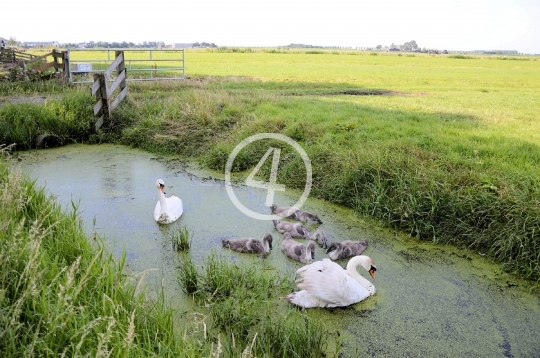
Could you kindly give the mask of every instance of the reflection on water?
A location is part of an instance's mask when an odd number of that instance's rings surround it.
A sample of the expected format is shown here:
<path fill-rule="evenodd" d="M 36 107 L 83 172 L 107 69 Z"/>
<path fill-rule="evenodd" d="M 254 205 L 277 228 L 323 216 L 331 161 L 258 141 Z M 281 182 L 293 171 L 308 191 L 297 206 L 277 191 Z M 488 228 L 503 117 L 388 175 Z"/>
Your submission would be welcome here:
<path fill-rule="evenodd" d="M 309 199 L 304 206 L 305 210 L 320 214 L 329 241 L 367 238 L 370 244 L 365 253 L 373 258 L 377 266 L 376 295 L 349 308 L 310 310 L 311 315 L 324 317 L 331 333 L 339 329 L 344 343 L 343 356 L 480 357 L 540 357 L 540 299 L 525 292 L 525 284 L 507 275 L 475 253 L 449 247 L 434 246 L 404 237 L 395 232 L 375 227 L 357 218 L 348 210 L 317 200 Z M 145 280 L 150 286 L 163 284 L 173 306 L 181 311 L 189 310 L 189 301 L 178 288 L 175 274 L 177 254 L 168 241 L 170 230 L 186 226 L 193 235 L 191 254 L 193 261 L 203 264 L 211 249 L 240 261 L 262 260 L 278 272 L 292 277 L 301 264 L 291 261 L 280 252 L 281 235 L 273 230 L 272 222 L 253 219 L 242 214 L 229 200 L 223 181 L 210 178 L 210 174 L 185 168 L 178 162 L 122 146 L 106 145 L 92 146 L 75 145 L 56 149 L 19 153 L 22 161 L 17 164 L 57 199 L 66 210 L 70 210 L 72 201 L 77 203 L 86 230 L 91 236 L 95 232 L 104 237 L 110 250 L 118 257 L 125 249 L 128 269 L 138 273 L 145 272 Z M 267 231 L 274 236 L 274 251 L 264 259 L 248 255 L 237 254 L 221 248 L 220 238 L 246 236 L 261 238 Z M 160 226 L 154 221 L 153 210 L 158 199 L 155 184 L 157 178 L 164 179 L 168 195 L 173 193 L 183 199 L 184 215 L 176 222 L 168 226 Z M 247 187 L 235 187 L 235 194 L 245 206 L 266 214 L 270 211 L 265 205 L 266 191 Z M 288 191 L 276 194 L 276 203 L 290 205 L 297 201 L 299 194 Z M 326 256 L 322 248 L 317 248 L 316 260 Z"/>

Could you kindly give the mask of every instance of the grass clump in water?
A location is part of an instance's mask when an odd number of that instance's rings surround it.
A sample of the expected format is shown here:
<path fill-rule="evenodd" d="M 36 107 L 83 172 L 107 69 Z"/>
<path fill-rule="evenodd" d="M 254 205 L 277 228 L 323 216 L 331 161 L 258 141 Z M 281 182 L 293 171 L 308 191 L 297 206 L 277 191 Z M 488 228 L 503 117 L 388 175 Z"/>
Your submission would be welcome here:
<path fill-rule="evenodd" d="M 201 308 L 207 307 L 212 323 L 212 331 L 214 335 L 227 337 L 219 340 L 227 356 L 273 356 L 324 357 L 327 344 L 326 330 L 322 322 L 310 317 L 306 313 L 291 307 L 279 307 L 279 299 L 291 284 L 288 280 L 276 277 L 274 270 L 261 268 L 261 261 L 239 266 L 212 253 L 207 259 L 204 272 L 199 272 L 189 257 L 185 256 L 179 272 L 179 281 L 184 291 L 194 294 Z"/>
<path fill-rule="evenodd" d="M 191 246 L 191 240 L 192 234 L 188 230 L 186 226 L 181 227 L 183 228 L 175 229 L 170 233 L 170 238 L 172 245 L 173 249 L 177 251 L 188 251 Z"/>

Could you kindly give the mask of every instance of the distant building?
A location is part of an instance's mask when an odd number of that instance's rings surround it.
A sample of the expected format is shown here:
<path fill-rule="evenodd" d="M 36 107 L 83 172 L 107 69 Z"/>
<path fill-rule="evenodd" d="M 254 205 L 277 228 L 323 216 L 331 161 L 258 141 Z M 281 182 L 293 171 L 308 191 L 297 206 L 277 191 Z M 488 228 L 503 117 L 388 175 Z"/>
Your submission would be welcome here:
<path fill-rule="evenodd" d="M 396 47 L 391 47 L 393 48 L 390 48 L 389 47 L 388 52 L 398 52 L 402 51 L 400 49 Z"/>

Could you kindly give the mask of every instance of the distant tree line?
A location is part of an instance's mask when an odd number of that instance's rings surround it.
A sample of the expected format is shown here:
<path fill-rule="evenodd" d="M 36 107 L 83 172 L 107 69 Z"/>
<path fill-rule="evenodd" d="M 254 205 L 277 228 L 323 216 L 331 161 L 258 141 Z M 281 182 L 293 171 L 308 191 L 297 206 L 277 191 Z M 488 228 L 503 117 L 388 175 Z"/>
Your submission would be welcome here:
<path fill-rule="evenodd" d="M 119 42 L 105 42 L 101 41 L 93 42 L 95 41 L 84 42 L 83 46 L 86 48 L 155 48 L 164 47 L 165 43 L 161 41 L 144 41 L 141 43 L 125 42 L 127 41 Z M 79 47 L 81 44 L 71 43 L 67 43 L 62 46 L 69 47 Z"/>
<path fill-rule="evenodd" d="M 376 50 L 381 51 L 385 50 L 390 51 L 413 52 L 430 53 L 441 54 L 446 54 L 449 52 L 446 50 L 430 49 L 424 48 L 426 47 L 420 48 L 415 39 L 400 45 L 397 45 L 393 43 L 389 46 L 383 47 L 382 45 L 378 45 L 374 48 L 366 48 L 369 50 Z"/>
<path fill-rule="evenodd" d="M 389 46 L 378 45 L 375 47 L 371 47 L 361 48 L 366 50 L 389 51 L 412 52 L 437 53 L 448 53 L 446 50 L 440 51 L 436 49 L 432 49 L 420 48 L 415 40 L 412 40 L 401 45 L 397 45 L 393 43 Z M 281 47 L 286 48 L 319 48 L 323 49 L 334 48 L 341 48 L 337 46 L 322 46 L 303 44 L 296 44 L 292 43 Z"/>
<path fill-rule="evenodd" d="M 197 48 L 215 48 L 219 47 L 217 45 L 213 43 L 201 42 L 202 43 L 197 42 L 192 44 L 192 47 Z"/>
<path fill-rule="evenodd" d="M 62 47 L 71 48 L 77 48 L 81 47 L 88 48 L 162 48 L 166 46 L 163 41 L 143 41 L 142 43 L 126 42 L 127 41 L 120 42 L 88 41 L 90 42 L 78 43 L 66 43 L 58 44 Z M 192 43 L 192 47 L 196 47 L 205 48 L 210 47 L 217 48 L 218 46 L 214 43 L 200 42 Z M 20 43 L 21 46 L 25 48 L 24 43 Z"/>
<path fill-rule="evenodd" d="M 314 45 L 302 44 L 294 44 L 292 43 L 290 44 L 282 47 L 295 48 L 324 48 L 326 47 Z"/>

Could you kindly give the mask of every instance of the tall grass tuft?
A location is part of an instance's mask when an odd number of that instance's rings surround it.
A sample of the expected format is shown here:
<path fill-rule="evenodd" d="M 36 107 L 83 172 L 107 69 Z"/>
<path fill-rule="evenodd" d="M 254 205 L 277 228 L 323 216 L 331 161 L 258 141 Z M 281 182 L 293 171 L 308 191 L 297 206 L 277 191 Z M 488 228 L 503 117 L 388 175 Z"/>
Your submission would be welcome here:
<path fill-rule="evenodd" d="M 191 259 L 188 255 L 183 255 L 182 259 L 180 263 L 182 265 L 180 270 L 178 272 L 178 281 L 182 289 L 185 293 L 193 295 L 198 292 L 201 279 L 195 265 Z"/>
<path fill-rule="evenodd" d="M 185 257 L 179 271 L 179 281 L 184 291 L 193 293 L 198 300 L 201 309 L 208 308 L 211 319 L 213 334 L 223 337 L 220 341 L 226 356 L 280 356 L 321 357 L 325 356 L 327 337 L 326 329 L 321 321 L 308 317 L 306 313 L 290 307 L 279 309 L 279 299 L 291 284 L 288 280 L 276 277 L 274 270 L 265 270 L 258 261 L 250 264 L 238 265 L 211 252 L 206 261 L 204 272 L 198 272 L 189 258 Z"/>
<path fill-rule="evenodd" d="M 39 135 L 46 135 L 46 141 L 38 145 L 59 146 L 74 143 L 89 142 L 94 132 L 94 126 L 96 119 L 93 115 L 93 99 L 87 93 L 79 92 L 70 92 L 60 99 L 53 99 L 41 104 L 34 103 L 8 104 L 0 107 L 0 143 L 7 144 L 15 144 L 17 150 L 23 150 L 35 148 L 38 144 L 36 140 Z"/>
<path fill-rule="evenodd" d="M 188 230 L 186 226 L 182 226 L 184 227 L 178 229 L 174 229 L 170 234 L 170 238 L 172 245 L 173 249 L 177 251 L 188 251 L 191 246 L 191 240 L 192 234 Z"/>

